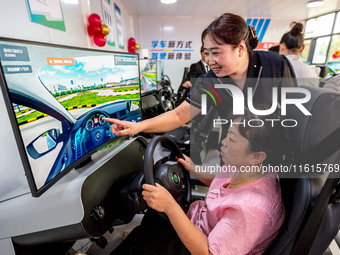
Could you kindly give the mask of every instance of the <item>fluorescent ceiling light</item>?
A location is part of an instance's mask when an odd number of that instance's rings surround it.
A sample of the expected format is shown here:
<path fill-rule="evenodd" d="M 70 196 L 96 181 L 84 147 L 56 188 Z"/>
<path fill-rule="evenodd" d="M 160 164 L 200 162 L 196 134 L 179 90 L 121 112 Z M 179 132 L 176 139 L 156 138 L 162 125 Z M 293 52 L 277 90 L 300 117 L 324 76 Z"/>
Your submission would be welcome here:
<path fill-rule="evenodd" d="M 165 31 L 172 31 L 173 29 L 173 27 L 171 26 L 164 26 L 163 29 Z"/>
<path fill-rule="evenodd" d="M 167 4 L 172 4 L 178 1 L 176 0 L 159 0 L 162 2 L 160 3 Z"/>
<path fill-rule="evenodd" d="M 324 0 L 310 0 L 306 5 L 306 6 L 311 8 L 312 7 L 318 7 L 324 5 Z"/>
<path fill-rule="evenodd" d="M 64 0 L 62 1 L 66 4 L 72 4 L 77 5 L 79 3 L 78 0 Z"/>

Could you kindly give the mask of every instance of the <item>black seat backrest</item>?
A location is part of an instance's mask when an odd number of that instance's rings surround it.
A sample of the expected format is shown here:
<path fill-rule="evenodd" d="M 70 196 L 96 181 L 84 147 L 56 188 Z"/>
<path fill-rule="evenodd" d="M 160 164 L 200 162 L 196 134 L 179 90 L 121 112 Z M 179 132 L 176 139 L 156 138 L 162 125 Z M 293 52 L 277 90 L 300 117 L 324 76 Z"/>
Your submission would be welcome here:
<path fill-rule="evenodd" d="M 290 129 L 289 127 L 295 154 L 295 158 L 291 164 L 300 164 L 299 160 L 314 146 L 324 139 L 340 126 L 340 94 L 325 89 L 303 86 L 301 87 L 307 89 L 311 92 L 311 99 L 303 105 L 313 115 L 309 116 L 305 116 L 297 107 L 292 105 L 287 108 L 287 114 L 286 119 L 293 119 L 298 122 L 298 126 Z M 277 255 L 286 255 L 290 254 L 297 238 L 308 217 L 318 195 L 327 177 L 327 174 L 309 175 L 305 173 L 300 176 L 294 175 L 281 175 L 280 179 L 283 201 L 285 206 L 286 218 L 281 228 L 280 232 L 272 244 L 264 254 Z M 338 151 L 322 162 L 324 163 L 340 163 L 340 152 Z M 293 93 L 289 98 L 299 98 L 304 97 L 304 94 Z"/>
<path fill-rule="evenodd" d="M 310 196 L 310 189 L 311 191 L 310 183 L 308 178 L 289 179 L 281 178 L 280 181 L 283 201 L 285 206 L 286 217 L 282 227 L 279 234 L 272 245 L 267 250 L 265 254 L 275 255 L 280 254 L 289 254 L 292 248 L 293 248 L 294 242 L 302 224 L 305 214 L 306 214 L 311 197 Z"/>

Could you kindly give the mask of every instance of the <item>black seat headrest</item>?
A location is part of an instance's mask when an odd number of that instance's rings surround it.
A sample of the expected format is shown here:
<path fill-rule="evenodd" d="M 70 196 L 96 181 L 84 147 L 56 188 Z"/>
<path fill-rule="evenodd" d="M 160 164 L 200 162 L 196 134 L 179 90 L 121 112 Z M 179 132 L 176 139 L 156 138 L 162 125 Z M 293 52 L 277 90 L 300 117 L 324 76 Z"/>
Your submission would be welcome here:
<path fill-rule="evenodd" d="M 295 151 L 299 157 L 307 153 L 312 147 L 316 145 L 339 127 L 340 127 L 340 93 L 321 88 L 306 86 L 298 87 L 306 89 L 311 92 L 311 99 L 302 105 L 313 115 L 309 116 L 305 116 L 295 105 L 287 105 L 287 119 L 295 119 L 299 124 L 293 128 L 289 128 Z M 301 98 L 305 95 L 301 93 L 291 93 L 288 98 Z M 340 152 L 338 152 L 326 161 L 329 163 L 340 157 Z"/>

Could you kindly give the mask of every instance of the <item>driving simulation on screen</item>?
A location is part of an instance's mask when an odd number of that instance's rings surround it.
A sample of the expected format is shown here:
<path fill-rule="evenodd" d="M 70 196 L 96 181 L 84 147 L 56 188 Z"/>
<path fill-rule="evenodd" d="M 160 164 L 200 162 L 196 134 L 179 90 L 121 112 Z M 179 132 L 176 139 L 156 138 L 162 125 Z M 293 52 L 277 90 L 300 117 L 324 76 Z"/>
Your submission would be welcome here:
<path fill-rule="evenodd" d="M 141 59 L 140 62 L 140 72 L 141 78 L 140 76 L 141 88 L 141 92 L 142 94 L 155 91 L 157 90 L 157 60 L 155 59 Z"/>
<path fill-rule="evenodd" d="M 111 132 L 110 124 L 102 119 L 106 117 L 137 122 L 141 120 L 139 66 L 137 55 L 62 47 L 0 40 L 0 56 L 3 73 L 9 96 L 9 100 L 13 109 L 24 149 L 27 156 L 29 169 L 37 191 L 51 181 L 59 174 L 87 157 L 108 143 L 117 139 Z"/>

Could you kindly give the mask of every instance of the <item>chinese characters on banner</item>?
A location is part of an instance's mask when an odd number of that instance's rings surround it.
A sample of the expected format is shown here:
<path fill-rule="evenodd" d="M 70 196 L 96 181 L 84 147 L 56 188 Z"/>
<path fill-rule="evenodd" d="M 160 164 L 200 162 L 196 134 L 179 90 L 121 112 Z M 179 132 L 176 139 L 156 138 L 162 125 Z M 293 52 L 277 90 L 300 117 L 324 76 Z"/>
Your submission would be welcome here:
<path fill-rule="evenodd" d="M 280 44 L 277 42 L 259 42 L 256 48 L 256 50 L 267 50 L 271 47 Z"/>
<path fill-rule="evenodd" d="M 153 40 L 151 43 L 151 57 L 152 59 L 163 60 L 191 60 L 191 56 L 193 51 L 192 46 L 192 41 L 176 40 L 171 40 L 167 41 L 161 40 Z"/>

